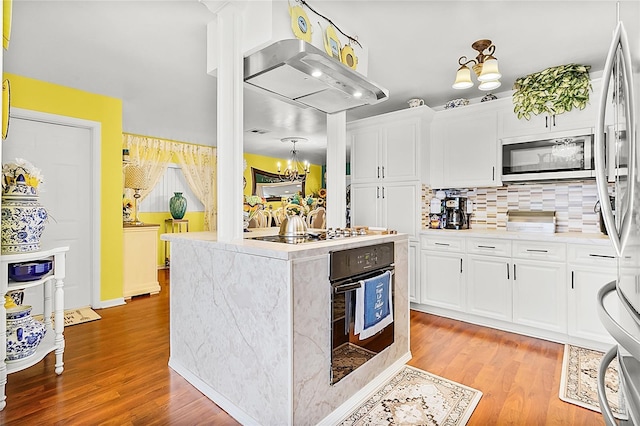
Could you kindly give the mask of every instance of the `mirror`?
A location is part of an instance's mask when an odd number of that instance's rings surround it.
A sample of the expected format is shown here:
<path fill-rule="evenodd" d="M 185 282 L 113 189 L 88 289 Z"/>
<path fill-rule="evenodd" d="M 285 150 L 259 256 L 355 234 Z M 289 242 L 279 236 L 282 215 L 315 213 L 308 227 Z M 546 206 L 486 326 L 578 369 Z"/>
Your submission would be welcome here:
<path fill-rule="evenodd" d="M 305 182 L 295 181 L 281 181 L 279 174 L 271 173 L 251 167 L 253 184 L 251 193 L 265 198 L 269 202 L 280 202 L 282 197 L 288 197 L 298 192 L 305 196 Z"/>

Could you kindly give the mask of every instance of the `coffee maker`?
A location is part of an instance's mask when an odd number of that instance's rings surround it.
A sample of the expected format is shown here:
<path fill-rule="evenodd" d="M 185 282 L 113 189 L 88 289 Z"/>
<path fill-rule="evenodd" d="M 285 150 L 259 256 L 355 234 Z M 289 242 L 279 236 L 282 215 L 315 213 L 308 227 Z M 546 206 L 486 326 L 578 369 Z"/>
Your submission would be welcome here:
<path fill-rule="evenodd" d="M 450 229 L 469 229 L 469 218 L 467 212 L 467 198 L 465 197 L 454 196 L 445 198 L 444 202 L 446 221 L 445 228 Z"/>

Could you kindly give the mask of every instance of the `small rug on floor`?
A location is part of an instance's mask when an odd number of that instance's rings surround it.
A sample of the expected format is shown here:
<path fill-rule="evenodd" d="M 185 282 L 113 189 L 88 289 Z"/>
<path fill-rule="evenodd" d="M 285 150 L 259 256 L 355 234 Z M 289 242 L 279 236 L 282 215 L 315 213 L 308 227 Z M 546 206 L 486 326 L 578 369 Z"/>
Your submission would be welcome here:
<path fill-rule="evenodd" d="M 402 370 L 389 381 L 378 389 L 369 399 L 356 409 L 343 421 L 342 426 L 363 425 L 442 425 L 453 426 L 466 424 L 482 396 L 482 392 L 458 383 L 443 378 L 410 366 L 404 366 Z"/>
<path fill-rule="evenodd" d="M 101 319 L 101 316 L 89 307 L 84 308 L 64 310 L 64 323 L 65 327 L 79 324 L 87 322 Z M 42 321 L 44 315 L 34 315 L 33 317 L 38 320 Z M 52 315 L 52 321 L 53 319 L 53 313 Z"/>
<path fill-rule="evenodd" d="M 604 354 L 603 352 L 565 344 L 559 395 L 561 400 L 586 408 L 593 411 L 600 412 L 597 389 L 597 378 L 600 362 Z M 605 383 L 607 400 L 615 416 L 620 419 L 626 419 L 623 396 L 619 389 L 619 382 L 618 363 L 616 357 L 610 365 L 606 372 Z"/>

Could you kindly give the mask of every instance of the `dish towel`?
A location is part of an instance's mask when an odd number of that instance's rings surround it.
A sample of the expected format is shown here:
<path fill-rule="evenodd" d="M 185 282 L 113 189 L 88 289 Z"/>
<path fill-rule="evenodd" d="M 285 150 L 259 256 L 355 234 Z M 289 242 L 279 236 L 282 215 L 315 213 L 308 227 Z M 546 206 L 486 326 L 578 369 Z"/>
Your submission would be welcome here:
<path fill-rule="evenodd" d="M 354 334 L 359 335 L 359 339 L 363 340 L 374 335 L 393 322 L 392 292 L 391 291 L 391 272 L 387 271 L 381 275 L 362 281 L 362 286 L 356 290 L 356 300 L 355 315 Z"/>

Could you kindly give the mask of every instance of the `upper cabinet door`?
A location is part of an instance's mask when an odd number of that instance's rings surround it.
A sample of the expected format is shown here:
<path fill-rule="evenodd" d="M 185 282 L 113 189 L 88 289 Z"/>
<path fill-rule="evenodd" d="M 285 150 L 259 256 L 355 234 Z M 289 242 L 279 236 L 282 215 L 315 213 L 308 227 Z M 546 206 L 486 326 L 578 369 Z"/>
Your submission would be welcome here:
<path fill-rule="evenodd" d="M 443 160 L 443 183 L 445 188 L 491 187 L 500 185 L 498 170 L 498 158 L 497 117 L 496 111 L 492 109 L 485 112 L 476 108 L 468 111 L 445 111 L 441 117 L 436 116 L 436 120 L 441 120 L 439 128 L 440 139 L 432 141 L 433 144 L 442 144 Z"/>
<path fill-rule="evenodd" d="M 369 182 L 378 180 L 381 175 L 381 168 L 379 161 L 381 155 L 380 151 L 381 137 L 381 129 L 378 127 L 356 129 L 350 132 L 351 146 L 351 156 L 350 160 L 351 168 L 351 182 Z"/>
<path fill-rule="evenodd" d="M 382 176 L 386 181 L 415 180 L 419 179 L 420 175 L 419 169 L 420 165 L 420 124 L 418 120 L 394 122 L 383 127 L 382 163 Z"/>
<path fill-rule="evenodd" d="M 348 137 L 351 143 L 351 181 L 359 183 L 378 182 L 395 182 L 420 180 L 422 159 L 421 152 L 423 140 L 428 134 L 428 126 L 434 112 L 426 107 L 420 107 L 398 111 L 350 123 L 348 127 Z"/>

